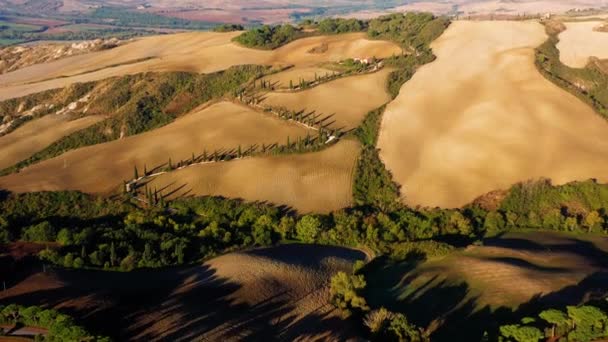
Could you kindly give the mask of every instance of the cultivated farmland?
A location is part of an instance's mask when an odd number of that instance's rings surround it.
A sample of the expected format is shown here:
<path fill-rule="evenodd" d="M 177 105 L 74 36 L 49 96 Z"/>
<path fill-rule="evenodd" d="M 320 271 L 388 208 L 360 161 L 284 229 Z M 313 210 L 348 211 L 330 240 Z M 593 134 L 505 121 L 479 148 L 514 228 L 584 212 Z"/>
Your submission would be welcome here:
<path fill-rule="evenodd" d="M 307 336 L 312 339 L 341 340 L 352 336 L 352 327 L 339 319 L 338 312 L 328 302 L 328 279 L 336 272 L 350 270 L 354 261 L 365 259 L 365 254 L 359 251 L 342 248 L 307 245 L 288 245 L 274 248 L 262 249 L 225 255 L 196 266 L 131 272 L 114 272 L 54 270 L 29 276 L 8 291 L 0 293 L 0 300 L 32 305 L 44 304 L 54 308 L 76 312 L 91 326 L 107 332 L 118 340 L 140 340 L 153 341 L 205 339 L 212 340 L 240 340 L 247 338 L 270 340 L 282 339 L 293 340 L 299 336 Z"/>
<path fill-rule="evenodd" d="M 50 89 L 63 87 L 72 83 L 92 81 L 110 77 L 149 71 L 159 72 L 170 71 L 182 71 L 208 73 L 223 70 L 235 65 L 248 64 L 313 66 L 323 62 L 338 61 L 351 57 L 374 56 L 381 58 L 401 53 L 401 49 L 391 42 L 367 40 L 364 33 L 312 37 L 298 40 L 272 51 L 253 50 L 239 46 L 231 41 L 240 32 L 222 33 L 196 32 L 143 38 L 114 49 L 66 58 L 49 63 L 35 65 L 0 76 L 0 99 L 13 98 Z M 324 53 L 310 53 L 317 46 L 328 46 Z"/>
<path fill-rule="evenodd" d="M 600 59 L 604 59 L 608 58 L 608 32 L 597 30 L 607 24 L 606 22 L 594 21 L 585 21 L 583 22 L 565 22 L 566 30 L 562 32 L 559 36 L 560 41 L 557 46 L 560 51 L 560 58 L 563 63 L 571 67 L 578 68 L 585 67 L 588 63 L 590 57 L 596 57 Z"/>
<path fill-rule="evenodd" d="M 38 163 L 19 172 L 0 179 L 0 187 L 19 192 L 49 190 L 58 190 L 75 189 L 87 192 L 105 193 L 114 189 L 124 181 L 133 178 L 135 165 L 143 173 L 145 164 L 150 171 L 169 162 L 170 157 L 174 162 L 191 158 L 193 153 L 198 155 L 206 151 L 210 154 L 217 150 L 238 148 L 240 144 L 244 150 L 254 144 L 265 144 L 284 143 L 287 138 L 305 137 L 309 133 L 314 136 L 316 132 L 265 114 L 261 114 L 246 107 L 228 102 L 222 102 L 195 111 L 166 126 L 152 131 L 107 143 L 95 145 L 71 151 L 54 158 Z M 10 133 L 6 138 L 18 132 Z"/>
<path fill-rule="evenodd" d="M 302 212 L 328 212 L 349 206 L 352 202 L 352 179 L 360 144 L 351 140 L 343 140 L 335 145 L 320 152 L 282 156 L 255 157 L 248 159 L 195 166 L 165 174 L 156 178 L 148 185 L 160 189 L 166 188 L 165 194 L 170 193 L 174 196 L 196 195 L 197 196 L 210 195 L 244 199 L 250 201 L 265 201 L 279 205 L 286 205 Z"/>
<path fill-rule="evenodd" d="M 104 116 L 90 116 L 78 119 L 72 120 L 69 115 L 48 115 L 25 124 L 9 134 L 0 137 L 0 169 L 11 166 L 20 161 L 25 159 L 66 135 L 87 127 L 102 120 Z"/>
<path fill-rule="evenodd" d="M 546 40 L 544 28 L 536 22 L 498 22 L 456 22 L 432 45 L 438 60 L 419 70 L 410 81 L 402 87 L 399 97 L 388 106 L 384 115 L 378 144 L 382 158 L 397 182 L 401 184 L 405 202 L 412 205 L 458 207 L 470 202 L 480 195 L 498 189 L 505 189 L 517 182 L 534 178 L 549 177 L 557 184 L 592 178 L 606 181 L 608 142 L 605 133 L 608 129 L 608 123 L 580 100 L 543 78 L 534 66 L 534 48 Z"/>
<path fill-rule="evenodd" d="M 292 93 L 285 93 L 273 92 L 266 94 L 263 104 L 278 107 L 283 107 L 297 111 L 305 109 L 309 111 L 314 110 L 316 114 L 333 115 L 327 122 L 336 121 L 330 126 L 333 128 L 352 129 L 358 126 L 368 112 L 390 101 L 390 96 L 386 89 L 387 79 L 391 69 L 385 69 L 369 74 L 343 78 L 320 85 L 311 89 Z"/>
<path fill-rule="evenodd" d="M 591 298 L 596 291 L 606 291 L 606 269 L 604 260 L 608 254 L 606 237 L 582 236 L 544 232 L 508 233 L 500 237 L 484 239 L 483 246 L 469 246 L 464 250 L 440 259 L 423 260 L 414 258 L 404 262 L 380 264 L 372 269 L 367 279 L 374 279 L 368 284 L 372 290 L 371 300 L 376 305 L 387 305 L 394 308 L 407 308 L 408 317 L 412 317 L 421 326 L 431 326 L 437 330 L 438 340 L 450 340 L 449 335 L 464 339 L 464 333 L 478 332 L 492 310 L 500 308 L 509 310 L 527 310 L 521 304 L 540 305 L 562 305 L 566 303 L 575 303 L 583 298 Z M 447 320 L 447 325 L 443 326 L 437 316 Z"/>

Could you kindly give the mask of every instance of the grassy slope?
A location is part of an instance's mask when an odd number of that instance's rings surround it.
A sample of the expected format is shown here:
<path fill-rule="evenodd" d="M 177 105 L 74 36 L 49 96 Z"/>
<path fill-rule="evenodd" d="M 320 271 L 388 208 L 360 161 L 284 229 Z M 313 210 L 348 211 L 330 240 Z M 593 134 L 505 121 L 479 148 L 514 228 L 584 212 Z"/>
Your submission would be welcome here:
<path fill-rule="evenodd" d="M 114 113 L 109 119 L 65 137 L 32 156 L 10 168 L 3 170 L 3 174 L 11 173 L 34 163 L 54 157 L 72 149 L 102 143 L 145 132 L 165 125 L 173 121 L 176 117 L 185 113 L 208 101 L 225 96 L 232 96 L 243 84 L 262 73 L 265 68 L 256 66 L 234 67 L 222 72 L 204 75 L 179 72 L 167 73 L 151 73 L 132 75 L 102 81 L 88 107 L 86 115 Z M 22 103 L 27 103 L 26 108 L 50 100 L 54 97 L 59 97 L 61 105 L 66 105 L 96 87 L 94 83 L 71 86 L 62 91 L 53 90 L 3 102 L 0 106 L 5 105 L 7 112 L 14 111 Z M 74 87 L 76 91 L 69 91 Z"/>
<path fill-rule="evenodd" d="M 566 28 L 556 22 L 549 22 L 545 25 L 549 37 L 547 41 L 536 50 L 536 65 L 540 72 L 549 80 L 573 94 L 593 107 L 599 114 L 608 119 L 608 74 L 604 73 L 597 65 L 591 63 L 584 68 L 572 68 L 565 65 L 560 61 L 560 53 L 557 47 L 559 41 L 558 34 Z"/>

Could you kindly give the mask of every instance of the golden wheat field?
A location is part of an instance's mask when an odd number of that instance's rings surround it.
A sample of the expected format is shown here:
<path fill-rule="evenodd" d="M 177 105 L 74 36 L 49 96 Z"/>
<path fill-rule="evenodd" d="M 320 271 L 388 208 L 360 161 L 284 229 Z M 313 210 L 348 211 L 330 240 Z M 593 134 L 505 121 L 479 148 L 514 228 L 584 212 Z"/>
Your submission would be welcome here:
<path fill-rule="evenodd" d="M 69 115 L 48 115 L 26 123 L 9 134 L 0 137 L 0 169 L 9 167 L 22 160 L 26 159 L 35 153 L 61 138 L 74 132 L 87 127 L 102 120 L 104 116 L 90 116 L 73 120 L 70 119 Z"/>
<path fill-rule="evenodd" d="M 359 33 L 331 36 L 320 36 L 300 39 L 275 50 L 267 51 L 244 48 L 231 41 L 239 32 L 226 33 L 192 32 L 186 33 L 142 38 L 114 49 L 66 58 L 49 63 L 39 64 L 9 73 L 0 76 L 0 100 L 22 96 L 79 82 L 93 81 L 110 77 L 143 72 L 185 71 L 203 73 L 208 73 L 226 69 L 230 66 L 248 64 L 311 66 L 324 62 L 337 61 L 352 57 L 370 56 L 385 57 L 400 53 L 401 49 L 394 43 L 366 39 L 365 34 Z M 317 46 L 327 46 L 322 53 L 310 52 Z"/>
<path fill-rule="evenodd" d="M 332 128 L 352 129 L 358 126 L 363 120 L 368 112 L 388 102 L 391 98 L 386 88 L 388 76 L 392 70 L 387 68 L 374 73 L 342 78 L 302 91 L 289 93 L 271 92 L 265 95 L 264 105 L 283 107 L 297 111 L 305 109 L 309 111 L 315 110 L 316 114 L 333 115 L 326 123 L 333 122 Z"/>
<path fill-rule="evenodd" d="M 311 212 L 326 213 L 346 207 L 352 204 L 352 180 L 359 149 L 359 143 L 351 140 L 342 140 L 335 145 L 319 152 L 281 156 L 256 157 L 247 159 L 194 166 L 162 175 L 153 179 L 149 186 L 159 189 L 164 189 L 163 194 L 171 193 L 172 197 L 213 195 L 231 198 L 239 198 L 250 201 L 263 201 L 279 205 L 286 205 L 304 213 Z"/>
<path fill-rule="evenodd" d="M 484 246 L 471 246 L 461 252 L 455 253 L 443 259 L 427 261 L 407 275 L 410 281 L 403 296 L 407 297 L 418 289 L 425 289 L 432 293 L 434 286 L 467 284 L 467 298 L 474 298 L 478 307 L 489 305 L 493 307 L 515 307 L 530 300 L 535 296 L 543 296 L 551 294 L 557 297 L 561 290 L 574 286 L 597 273 L 605 272 L 606 268 L 599 256 L 607 251 L 600 245 L 607 243 L 604 237 L 576 237 L 555 233 L 509 233 L 502 237 L 484 240 Z M 585 285 L 580 285 L 582 290 L 592 290 Z M 425 294 L 418 294 L 420 298 Z"/>
<path fill-rule="evenodd" d="M 604 59 L 608 58 L 608 32 L 596 31 L 594 29 L 607 23 L 600 21 L 585 21 L 583 22 L 565 22 L 566 30 L 559 34 L 560 41 L 557 46 L 560 51 L 560 60 L 565 64 L 571 67 L 580 68 L 585 67 L 589 61 L 589 57 L 596 57 L 600 59 Z"/>
<path fill-rule="evenodd" d="M 206 149 L 210 154 L 215 150 L 238 148 L 240 144 L 244 150 L 253 144 L 284 144 L 288 136 L 294 141 L 298 137 L 303 137 L 310 133 L 313 137 L 316 133 L 301 126 L 281 120 L 270 115 L 259 113 L 246 107 L 228 102 L 221 102 L 202 109 L 196 110 L 168 125 L 152 131 L 111 142 L 82 148 L 65 153 L 55 158 L 44 161 L 24 169 L 21 172 L 0 178 L 0 187 L 13 191 L 20 192 L 50 190 L 66 190 L 71 189 L 94 193 L 104 193 L 112 190 L 133 176 L 136 165 L 142 173 L 145 165 L 149 170 L 168 162 L 169 158 L 174 162 L 191 158 L 192 153 L 199 155 Z"/>
<path fill-rule="evenodd" d="M 388 106 L 384 115 L 378 145 L 384 162 L 402 188 L 405 202 L 410 205 L 459 207 L 490 191 L 507 188 L 514 183 L 533 178 L 549 177 L 557 184 L 592 178 L 607 181 L 608 160 L 604 157 L 608 154 L 607 122 L 581 101 L 543 78 L 534 66 L 534 48 L 546 40 L 543 26 L 536 22 L 471 22 L 457 21 L 432 45 L 438 60 L 423 67 L 402 87 L 399 97 Z"/>

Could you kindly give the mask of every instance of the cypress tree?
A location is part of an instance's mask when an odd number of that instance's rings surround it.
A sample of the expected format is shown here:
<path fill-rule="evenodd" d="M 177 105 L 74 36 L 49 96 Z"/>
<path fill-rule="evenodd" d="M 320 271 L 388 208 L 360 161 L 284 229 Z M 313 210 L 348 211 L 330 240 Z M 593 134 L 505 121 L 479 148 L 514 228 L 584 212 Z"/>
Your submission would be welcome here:
<path fill-rule="evenodd" d="M 139 176 L 137 167 L 135 164 L 134 169 L 134 179 L 139 179 Z"/>
<path fill-rule="evenodd" d="M 116 262 L 116 252 L 114 242 L 112 242 L 110 248 L 110 263 L 113 268 Z"/>

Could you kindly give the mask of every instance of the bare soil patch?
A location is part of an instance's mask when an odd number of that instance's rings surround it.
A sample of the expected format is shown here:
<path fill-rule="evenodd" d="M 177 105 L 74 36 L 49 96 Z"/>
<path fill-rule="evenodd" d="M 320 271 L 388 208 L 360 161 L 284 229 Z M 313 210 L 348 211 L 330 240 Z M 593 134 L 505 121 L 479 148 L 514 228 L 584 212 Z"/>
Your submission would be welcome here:
<path fill-rule="evenodd" d="M 0 76 L 0 99 L 13 98 L 54 88 L 59 88 L 73 83 L 97 80 L 114 76 L 144 72 L 182 71 L 208 73 L 223 70 L 235 65 L 249 64 L 313 66 L 323 62 L 339 61 L 348 58 L 365 56 L 388 57 L 402 50 L 391 42 L 367 40 L 364 33 L 314 37 L 297 40 L 272 52 L 245 48 L 230 41 L 241 32 L 220 33 L 204 32 L 192 32 L 181 34 L 146 37 L 111 50 L 96 52 L 62 59 L 54 62 L 35 65 Z M 310 54 L 312 48 L 326 43 L 329 47 L 324 53 Z M 137 63 L 123 64 L 133 61 L 142 61 Z"/>
<path fill-rule="evenodd" d="M 566 28 L 559 36 L 560 41 L 557 46 L 560 51 L 560 60 L 565 64 L 571 67 L 580 68 L 585 67 L 589 62 L 589 57 L 596 57 L 600 59 L 608 58 L 608 32 L 603 32 L 600 28 L 607 23 L 599 21 L 590 21 L 586 22 L 565 22 Z"/>
<path fill-rule="evenodd" d="M 384 115 L 378 144 L 382 158 L 397 182 L 401 184 L 405 202 L 410 205 L 459 207 L 490 191 L 509 188 L 512 184 L 529 179 L 550 178 L 557 184 L 593 178 L 606 182 L 605 171 L 608 167 L 608 140 L 605 133 L 608 129 L 608 123 L 577 98 L 549 82 L 536 69 L 534 63 L 534 48 L 546 40 L 543 26 L 535 22 L 475 22 L 457 21 L 432 45 L 438 60 L 421 68 L 402 88 L 399 97 L 388 106 Z"/>
<path fill-rule="evenodd" d="M 66 311 L 80 318 L 86 325 L 118 340 L 175 341 L 188 341 L 193 339 L 234 341 L 246 339 L 255 340 L 342 340 L 352 337 L 353 327 L 339 318 L 337 313 L 328 302 L 328 286 L 330 277 L 336 272 L 350 270 L 354 261 L 365 258 L 363 252 L 342 248 L 307 245 L 288 245 L 230 254 L 213 259 L 199 266 L 156 270 L 135 271 L 130 273 L 114 272 L 57 270 L 32 275 L 7 291 L 0 293 L 0 301 L 29 305 L 42 305 Z"/>
<path fill-rule="evenodd" d="M 347 207 L 352 204 L 352 182 L 354 170 L 359 151 L 359 144 L 351 140 L 342 140 L 335 145 L 320 152 L 282 156 L 257 157 L 234 161 L 194 166 L 157 177 L 148 185 L 160 189 L 166 188 L 164 194 L 170 193 L 174 196 L 204 195 L 222 196 L 230 198 L 240 198 L 250 201 L 263 201 L 296 209 L 300 212 L 318 212 L 325 213 Z"/>
<path fill-rule="evenodd" d="M 273 92 L 266 94 L 263 104 L 279 107 L 283 107 L 297 111 L 305 109 L 309 111 L 315 110 L 317 114 L 333 115 L 328 122 L 334 121 L 331 128 L 341 128 L 347 130 L 357 127 L 362 121 L 368 112 L 381 106 L 391 100 L 390 95 L 386 89 L 387 79 L 392 70 L 386 68 L 380 71 L 370 74 L 342 78 L 310 89 L 293 93 L 285 93 Z"/>
<path fill-rule="evenodd" d="M 191 157 L 193 153 L 200 155 L 206 149 L 210 154 L 216 150 L 237 148 L 240 144 L 244 149 L 253 144 L 262 144 L 285 143 L 288 136 L 295 141 L 296 137 L 304 137 L 309 133 L 314 136 L 315 132 L 271 116 L 259 113 L 246 107 L 228 102 L 222 102 L 206 108 L 196 110 L 168 125 L 152 131 L 107 143 L 90 146 L 65 153 L 55 158 L 44 161 L 24 169 L 20 172 L 0 178 L 0 187 L 17 192 L 72 189 L 95 193 L 105 193 L 116 189 L 125 180 L 132 179 L 135 165 L 142 174 L 146 165 L 149 171 L 156 167 L 168 163 L 170 157 L 174 163 Z M 38 139 L 39 134 L 23 134 L 28 139 Z M 6 136 L 10 138 L 16 131 Z"/>
<path fill-rule="evenodd" d="M 26 123 L 9 134 L 0 137 L 0 170 L 9 167 L 43 149 L 52 143 L 67 135 L 90 126 L 102 120 L 104 117 L 100 115 L 88 116 L 83 118 L 72 120 L 69 115 L 55 115 L 51 114 L 43 117 Z"/>

